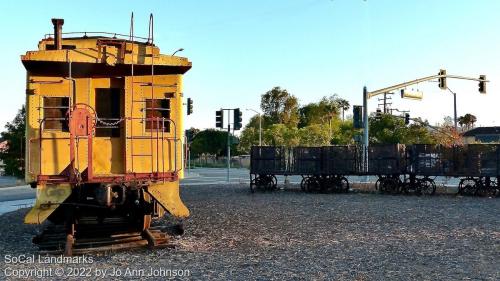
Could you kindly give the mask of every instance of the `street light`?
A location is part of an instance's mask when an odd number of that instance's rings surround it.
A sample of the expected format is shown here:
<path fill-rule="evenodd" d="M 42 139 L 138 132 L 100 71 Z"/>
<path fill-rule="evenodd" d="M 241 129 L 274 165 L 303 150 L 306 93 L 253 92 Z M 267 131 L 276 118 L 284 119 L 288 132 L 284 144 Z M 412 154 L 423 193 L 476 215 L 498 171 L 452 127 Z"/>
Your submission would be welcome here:
<path fill-rule="evenodd" d="M 247 109 L 249 108 L 245 109 L 248 111 L 252 111 L 258 114 L 259 118 L 259 146 L 262 146 L 262 120 L 261 113 L 253 109 Z"/>
<path fill-rule="evenodd" d="M 454 127 L 456 131 L 457 129 L 457 106 L 456 93 L 452 91 L 449 87 L 446 88 L 453 94 L 454 100 Z"/>
<path fill-rule="evenodd" d="M 176 50 L 171 56 L 174 56 L 177 52 L 181 52 L 185 50 L 182 48 L 180 48 Z"/>

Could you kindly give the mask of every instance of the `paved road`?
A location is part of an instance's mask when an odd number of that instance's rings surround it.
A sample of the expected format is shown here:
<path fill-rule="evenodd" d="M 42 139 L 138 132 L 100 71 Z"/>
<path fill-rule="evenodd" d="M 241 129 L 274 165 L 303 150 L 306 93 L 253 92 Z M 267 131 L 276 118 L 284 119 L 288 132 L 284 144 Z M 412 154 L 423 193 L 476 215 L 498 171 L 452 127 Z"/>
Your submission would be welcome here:
<path fill-rule="evenodd" d="M 13 211 L 17 209 L 32 206 L 34 203 L 34 199 L 36 196 L 36 190 L 27 185 L 20 186 L 4 187 L 0 188 L 0 215 L 7 212 Z M 201 168 L 199 169 L 192 169 L 186 173 L 186 178 L 181 181 L 181 185 L 185 186 L 205 184 L 227 184 L 227 169 L 221 169 Z M 231 183 L 249 183 L 249 171 L 246 169 L 231 169 L 230 174 L 230 179 Z M 9 178 L 2 177 L 0 183 L 9 183 L 13 185 L 17 182 Z"/>
<path fill-rule="evenodd" d="M 0 188 L 0 214 L 20 208 L 32 205 L 36 194 L 36 190 L 32 189 L 27 185 L 23 186 L 7 187 Z M 227 179 L 227 169 L 221 168 L 196 168 L 185 172 L 185 179 L 181 180 L 181 186 L 189 187 L 194 185 L 217 184 L 228 184 Z M 249 184 L 249 169 L 230 169 L 230 184 Z M 450 184 L 456 186 L 459 180 L 451 179 L 451 182 L 443 178 L 435 182 L 439 185 L 448 185 Z M 351 183 L 358 182 L 366 182 L 368 178 L 364 177 L 350 176 L 348 178 Z M 299 184 L 302 179 L 300 176 L 289 176 L 288 179 L 291 184 Z M 277 176 L 278 183 L 280 184 L 284 183 L 285 179 L 283 176 Z M 376 182 L 376 177 L 369 177 L 367 181 Z"/>
<path fill-rule="evenodd" d="M 0 176 L 0 187 L 2 187 L 15 186 L 18 179 L 14 177 L 8 176 Z"/>
<path fill-rule="evenodd" d="M 227 173 L 227 169 L 214 169 L 206 168 L 204 169 L 193 169 L 186 173 L 186 178 L 181 181 L 181 185 L 190 186 L 188 185 L 211 184 L 222 184 L 227 183 L 226 179 Z M 20 186 L 2 187 L 0 189 L 0 202 L 29 199 L 35 198 L 36 190 L 31 188 L 29 185 Z M 249 173 L 247 169 L 231 169 L 230 178 L 232 183 L 248 183 L 249 179 Z M 9 182 L 14 186 L 15 181 L 6 180 L 2 182 Z"/>

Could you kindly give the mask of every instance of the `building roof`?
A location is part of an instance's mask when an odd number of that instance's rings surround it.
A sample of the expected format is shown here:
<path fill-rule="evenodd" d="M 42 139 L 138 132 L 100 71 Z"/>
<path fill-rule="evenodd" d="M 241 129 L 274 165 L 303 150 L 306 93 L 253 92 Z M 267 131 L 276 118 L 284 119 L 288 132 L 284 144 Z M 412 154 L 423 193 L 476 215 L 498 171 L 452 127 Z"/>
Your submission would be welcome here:
<path fill-rule="evenodd" d="M 500 135 L 500 126 L 496 126 L 494 127 L 477 127 L 470 130 L 462 134 L 466 137 L 472 136 L 483 135 Z"/>

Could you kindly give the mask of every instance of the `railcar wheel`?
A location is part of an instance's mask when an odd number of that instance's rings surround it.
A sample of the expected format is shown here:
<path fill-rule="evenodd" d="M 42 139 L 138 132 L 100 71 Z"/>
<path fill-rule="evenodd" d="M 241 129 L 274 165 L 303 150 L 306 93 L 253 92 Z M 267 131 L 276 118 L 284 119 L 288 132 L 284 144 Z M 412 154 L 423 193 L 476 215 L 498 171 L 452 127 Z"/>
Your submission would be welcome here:
<path fill-rule="evenodd" d="M 254 181 L 254 190 L 259 189 L 260 189 L 262 184 L 261 182 L 262 180 L 260 175 L 257 175 Z"/>
<path fill-rule="evenodd" d="M 477 185 L 476 194 L 474 194 L 478 196 L 489 197 L 495 197 L 497 192 L 496 187 L 494 182 L 489 182 L 489 184 L 486 184 L 480 180 L 477 181 Z"/>
<path fill-rule="evenodd" d="M 308 177 L 306 183 L 306 191 L 309 192 L 315 191 L 319 190 L 320 186 L 320 185 L 316 178 L 312 177 Z"/>
<path fill-rule="evenodd" d="M 476 193 L 478 186 L 477 181 L 471 178 L 464 178 L 466 179 L 461 179 L 458 192 L 461 195 L 473 195 Z"/>
<path fill-rule="evenodd" d="M 412 186 L 410 182 L 406 180 L 404 180 L 406 181 L 402 183 L 401 188 L 401 193 L 408 194 L 409 194 L 411 189 L 412 189 Z"/>
<path fill-rule="evenodd" d="M 340 191 L 344 193 L 348 193 L 349 191 L 349 182 L 347 178 L 345 177 L 341 177 L 339 181 Z"/>
<path fill-rule="evenodd" d="M 252 179 L 250 181 L 250 189 L 251 193 L 254 193 L 255 192 L 256 178 Z"/>
<path fill-rule="evenodd" d="M 266 175 L 265 178 L 265 189 L 266 191 L 270 191 L 273 190 L 274 186 L 273 182 L 273 178 L 272 175 Z"/>
<path fill-rule="evenodd" d="M 330 178 L 326 177 L 317 177 L 318 187 L 320 188 L 318 188 L 320 192 L 324 193 L 328 192 L 328 191 L 331 187 L 331 182 Z"/>
<path fill-rule="evenodd" d="M 303 177 L 300 184 L 300 187 L 302 191 L 306 191 L 307 177 Z"/>
<path fill-rule="evenodd" d="M 378 179 L 376 184 L 376 188 L 379 192 L 383 194 L 384 193 L 386 192 L 386 188 L 385 184 L 386 180 L 385 178 L 379 177 L 379 179 Z M 378 182 L 378 187 L 377 185 Z"/>
<path fill-rule="evenodd" d="M 375 190 L 379 190 L 382 180 L 381 176 L 380 178 L 379 176 L 375 184 Z"/>
<path fill-rule="evenodd" d="M 477 194 L 478 196 L 491 197 L 495 197 L 497 191 L 495 187 L 491 186 L 487 186 L 481 185 L 477 190 Z"/>
<path fill-rule="evenodd" d="M 436 186 L 435 181 L 429 178 L 425 178 L 421 180 L 420 185 L 421 193 L 424 195 L 434 195 L 436 191 Z"/>
<path fill-rule="evenodd" d="M 277 188 L 277 179 L 275 175 L 270 176 L 272 177 L 271 181 L 272 179 L 273 190 L 276 190 Z"/>
<path fill-rule="evenodd" d="M 384 189 L 391 194 L 399 194 L 400 192 L 400 185 L 401 187 L 400 181 L 399 179 L 391 178 L 387 178 L 384 182 Z"/>
<path fill-rule="evenodd" d="M 265 190 L 269 189 L 270 181 L 270 179 L 268 175 L 259 175 L 255 180 L 255 184 L 256 188 Z"/>

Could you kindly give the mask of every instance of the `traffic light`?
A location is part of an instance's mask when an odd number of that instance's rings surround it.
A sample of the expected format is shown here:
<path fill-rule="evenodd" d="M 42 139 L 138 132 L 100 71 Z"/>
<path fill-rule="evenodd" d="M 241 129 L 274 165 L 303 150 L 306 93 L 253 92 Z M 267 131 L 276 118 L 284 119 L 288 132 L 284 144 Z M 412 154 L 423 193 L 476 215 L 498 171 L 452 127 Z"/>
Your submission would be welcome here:
<path fill-rule="evenodd" d="M 408 125 L 410 121 L 410 115 L 407 113 L 405 113 L 405 124 Z"/>
<path fill-rule="evenodd" d="M 482 80 L 479 83 L 479 92 L 482 94 L 486 94 L 486 75 L 480 75 L 479 79 Z"/>
<path fill-rule="evenodd" d="M 235 108 L 237 109 L 234 109 L 234 119 L 233 117 L 234 123 L 234 130 L 240 130 L 242 126 L 242 113 L 239 108 Z"/>
<path fill-rule="evenodd" d="M 448 89 L 447 88 L 447 86 L 446 77 L 441 77 L 438 80 L 439 84 L 439 88 L 443 89 L 444 90 Z M 439 75 L 444 75 L 446 76 L 446 70 L 441 69 L 439 72 Z"/>
<path fill-rule="evenodd" d="M 187 101 L 187 115 L 189 115 L 193 113 L 193 100 L 190 98 L 188 98 Z"/>
<path fill-rule="evenodd" d="M 362 118 L 363 114 L 362 115 L 363 107 L 361 106 L 356 105 L 354 106 L 353 107 L 353 127 L 357 129 L 363 128 L 363 122 Z"/>
<path fill-rule="evenodd" d="M 223 128 L 223 111 L 222 109 L 218 111 L 216 111 L 216 127 L 219 128 Z"/>
<path fill-rule="evenodd" d="M 379 118 L 381 117 L 382 113 L 381 109 L 379 108 L 377 108 L 376 111 L 376 117 Z"/>
<path fill-rule="evenodd" d="M 193 132 L 190 130 L 185 130 L 185 135 L 188 143 L 191 142 L 192 142 L 193 138 Z"/>

